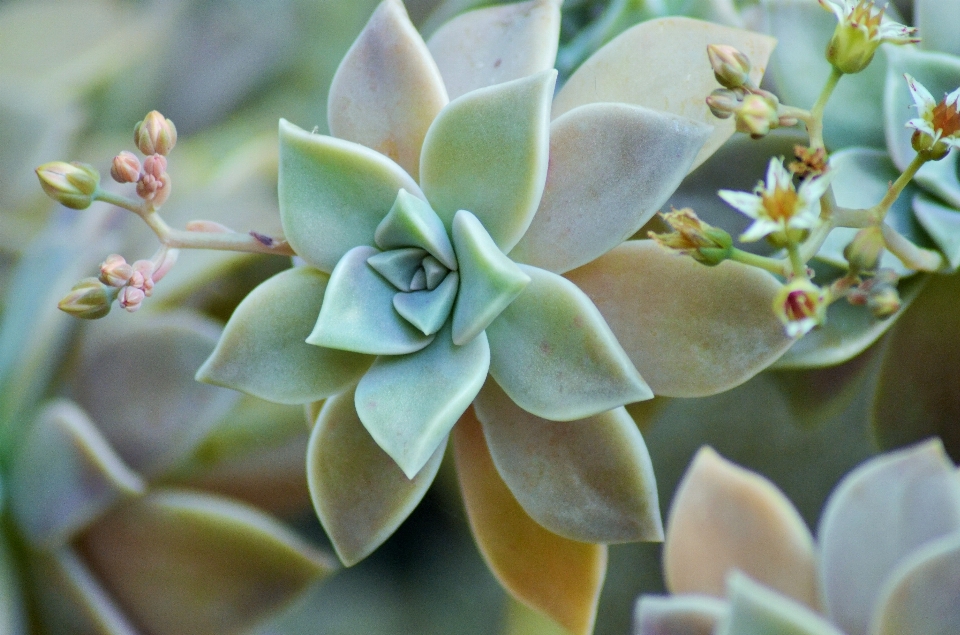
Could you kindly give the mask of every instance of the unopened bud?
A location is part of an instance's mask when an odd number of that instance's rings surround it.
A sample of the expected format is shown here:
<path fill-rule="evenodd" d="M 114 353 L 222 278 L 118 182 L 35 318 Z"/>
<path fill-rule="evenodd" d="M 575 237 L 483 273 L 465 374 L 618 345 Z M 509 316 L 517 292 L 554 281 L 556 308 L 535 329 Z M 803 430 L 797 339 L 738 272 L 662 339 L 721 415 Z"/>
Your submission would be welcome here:
<path fill-rule="evenodd" d="M 756 138 L 765 136 L 771 129 L 779 126 L 779 117 L 777 113 L 778 104 L 775 100 L 767 96 L 755 94 L 748 94 L 736 114 L 736 129 L 741 132 L 745 132 Z"/>
<path fill-rule="evenodd" d="M 939 139 L 922 130 L 915 130 L 911 137 L 911 144 L 913 149 L 918 153 L 924 153 L 931 160 L 938 161 L 944 158 L 949 153 L 951 146 Z"/>
<path fill-rule="evenodd" d="M 59 309 L 75 317 L 83 319 L 97 319 L 103 317 L 109 313 L 111 306 L 111 299 L 107 287 L 96 278 L 92 277 L 81 280 L 71 290 L 58 304 Z"/>
<path fill-rule="evenodd" d="M 134 131 L 134 142 L 144 155 L 152 155 L 156 154 L 165 155 L 169 153 L 175 145 L 177 138 L 176 128 L 171 120 L 164 118 L 162 114 L 154 110 L 147 114 L 145 119 L 137 124 Z"/>
<path fill-rule="evenodd" d="M 714 266 L 729 258 L 732 252 L 732 239 L 727 232 L 704 222 L 688 207 L 661 215 L 662 219 L 675 231 L 665 234 L 650 232 L 648 236 L 662 246 L 689 256 L 701 263 L 710 266 Z"/>
<path fill-rule="evenodd" d="M 153 275 L 154 271 L 154 264 L 149 260 L 138 260 L 132 264 L 133 274 L 130 279 L 129 286 L 137 288 L 143 291 L 145 296 L 151 296 L 154 285 Z"/>
<path fill-rule="evenodd" d="M 745 85 L 749 85 L 750 81 L 749 75 L 751 68 L 751 64 L 747 56 L 732 46 L 712 44 L 707 46 L 708 57 L 718 83 L 727 88 L 738 88 Z"/>
<path fill-rule="evenodd" d="M 155 207 L 159 207 L 165 202 L 169 195 L 171 187 L 171 181 L 169 175 L 164 172 L 159 178 L 145 172 L 137 183 L 136 191 L 138 195 L 146 201 L 152 202 Z"/>
<path fill-rule="evenodd" d="M 100 176 L 96 169 L 86 163 L 55 161 L 38 166 L 35 171 L 46 194 L 64 206 L 74 209 L 84 209 L 90 206 L 94 199 L 94 195 L 98 188 Z"/>
<path fill-rule="evenodd" d="M 152 176 L 157 179 L 161 179 L 166 172 L 167 166 L 167 160 L 163 155 L 155 154 L 146 158 L 143 165 L 143 172 Z"/>
<path fill-rule="evenodd" d="M 106 285 L 118 288 L 125 286 L 127 284 L 134 272 L 133 267 L 125 261 L 123 257 L 117 254 L 112 254 L 101 264 L 99 280 Z"/>
<path fill-rule="evenodd" d="M 896 288 L 891 285 L 882 285 L 870 292 L 867 298 L 867 304 L 874 316 L 880 319 L 887 319 L 899 310 L 901 306 L 901 301 Z"/>
<path fill-rule="evenodd" d="M 884 242 L 881 229 L 876 226 L 860 229 L 853 239 L 844 249 L 843 254 L 853 272 L 871 271 L 876 268 L 884 247 Z"/>
<path fill-rule="evenodd" d="M 123 151 L 113 159 L 110 172 L 112 178 L 119 183 L 131 183 L 135 182 L 139 179 L 141 168 L 140 160 L 132 153 L 127 151 Z"/>
<path fill-rule="evenodd" d="M 724 88 L 714 90 L 706 99 L 706 103 L 715 117 L 722 119 L 726 119 L 734 115 L 741 106 L 741 101 L 742 95 L 736 91 Z"/>
<path fill-rule="evenodd" d="M 136 312 L 140 307 L 145 297 L 145 293 L 141 289 L 130 286 L 122 288 L 118 297 L 118 300 L 121 307 L 131 313 Z"/>

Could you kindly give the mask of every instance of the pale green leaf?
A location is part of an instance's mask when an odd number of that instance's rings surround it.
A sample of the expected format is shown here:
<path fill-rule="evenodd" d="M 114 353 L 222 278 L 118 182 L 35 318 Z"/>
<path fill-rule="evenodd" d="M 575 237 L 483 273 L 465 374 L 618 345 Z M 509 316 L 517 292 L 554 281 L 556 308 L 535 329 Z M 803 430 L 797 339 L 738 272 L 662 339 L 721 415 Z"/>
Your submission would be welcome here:
<path fill-rule="evenodd" d="M 783 493 L 770 480 L 725 460 L 705 445 L 696 455 L 678 487 L 669 512 L 664 550 L 664 577 L 672 593 L 699 593 L 723 597 L 727 578 L 732 570 L 742 571 L 763 583 L 811 607 L 818 607 L 817 565 L 812 536 L 800 515 Z"/>
<path fill-rule="evenodd" d="M 451 100 L 476 89 L 525 77 L 553 68 L 556 57 L 560 27 L 560 2 L 556 0 L 530 0 L 532 1 L 488 7 L 465 13 L 450 20 L 431 35 L 427 45 L 436 60 Z"/>
<path fill-rule="evenodd" d="M 539 204 L 546 176 L 549 146 L 549 111 L 556 75 L 556 71 L 546 71 L 533 76 L 473 91 L 451 102 L 437 117 L 427 134 L 421 157 L 421 183 L 427 199 L 449 230 L 457 211 L 465 209 L 477 217 L 502 251 L 509 252 L 526 230 Z"/>
<path fill-rule="evenodd" d="M 931 197 L 921 194 L 913 197 L 912 204 L 913 213 L 923 228 L 944 254 L 951 270 L 956 271 L 960 265 L 960 210 L 941 204 Z"/>
<path fill-rule="evenodd" d="M 401 316 L 425 334 L 432 335 L 439 331 L 450 316 L 459 288 L 459 276 L 457 272 L 447 272 L 441 283 L 432 289 L 428 289 L 406 293 L 397 293 L 393 298 L 393 306 Z"/>
<path fill-rule="evenodd" d="M 315 325 L 330 277 L 308 265 L 284 271 L 261 284 L 244 299 L 233 313 L 214 351 L 197 373 L 197 380 L 239 390 L 258 397 L 280 403 L 304 403 L 321 399 L 340 392 L 357 381 L 373 361 L 372 357 L 346 351 L 307 344 L 305 340 Z"/>
<path fill-rule="evenodd" d="M 442 222 L 427 202 L 410 194 L 404 190 L 400 190 L 394 203 L 389 212 L 377 228 L 375 234 L 376 245 L 384 250 L 407 247 L 418 247 L 426 250 L 449 269 L 453 270 L 457 268 L 456 255 Z"/>
<path fill-rule="evenodd" d="M 665 113 L 623 104 L 604 103 L 581 106 L 557 118 L 551 123 L 550 160 L 544 194 L 530 227 L 510 254 L 514 260 L 559 273 L 587 263 L 629 238 L 663 205 L 687 173 L 694 158 L 712 131 L 707 125 Z"/>
<path fill-rule="evenodd" d="M 307 452 L 307 476 L 315 510 L 339 557 L 348 566 L 359 562 L 383 543 L 409 515 L 420 501 L 433 481 L 446 448 L 446 440 L 442 441 L 416 476 L 409 480 L 394 461 L 376 444 L 360 421 L 354 405 L 354 391 L 350 390 L 326 401 L 312 433 Z"/>
<path fill-rule="evenodd" d="M 844 635 L 825 619 L 805 606 L 763 585 L 759 584 L 740 572 L 734 572 L 728 580 L 729 596 L 729 614 L 716 631 L 716 635 Z"/>
<path fill-rule="evenodd" d="M 734 132 L 733 119 L 720 120 L 713 116 L 705 102 L 706 97 L 718 86 L 706 55 L 706 47 L 710 44 L 723 44 L 735 46 L 749 57 L 752 63 L 751 78 L 759 84 L 776 40 L 767 36 L 738 29 L 680 17 L 671 17 L 646 21 L 620 34 L 583 63 L 560 90 L 554 102 L 552 114 L 554 118 L 581 105 L 599 102 L 621 102 L 677 115 L 715 127 L 713 132 L 694 159 L 690 169 L 697 167 L 722 145 Z"/>
<path fill-rule="evenodd" d="M 327 113 L 330 132 L 333 136 L 362 144 L 392 159 L 416 180 L 419 173 L 420 150 L 428 127 L 448 100 L 441 75 L 422 38 L 410 21 L 401 0 L 384 0 L 374 12 L 366 26 L 341 62 L 330 88 Z"/>
<path fill-rule="evenodd" d="M 773 363 L 792 344 L 772 310 L 772 302 L 781 285 L 769 273 L 738 263 L 726 262 L 716 267 L 706 267 L 687 257 L 670 252 L 648 240 L 627 242 L 589 264 L 568 273 L 567 277 L 583 290 L 596 305 L 635 366 L 639 369 L 655 394 L 664 396 L 691 397 L 714 394 L 738 385 Z"/>
<path fill-rule="evenodd" d="M 960 531 L 960 485 L 955 476 L 955 471 L 939 440 L 931 440 L 917 446 L 879 456 L 858 467 L 843 479 L 828 499 L 817 531 L 821 557 L 821 571 L 826 606 L 831 619 L 849 635 L 868 635 L 874 610 L 886 580 L 901 560 L 916 549 L 940 537 Z"/>
<path fill-rule="evenodd" d="M 599 596 L 606 570 L 607 551 L 605 546 L 568 540 L 549 532 L 530 518 L 513 496 L 499 475 L 488 451 L 481 426 L 472 411 L 468 410 L 454 429 L 454 447 L 463 498 L 471 528 L 481 553 L 494 574 L 505 588 L 520 601 L 544 613 L 576 635 L 589 635 L 593 629 Z"/>
<path fill-rule="evenodd" d="M 411 290 L 410 285 L 412 278 L 427 254 L 425 250 L 418 247 L 408 247 L 376 253 L 367 259 L 367 263 L 398 290 L 407 292 Z"/>
<path fill-rule="evenodd" d="M 636 605 L 634 613 L 634 635 L 713 635 L 716 626 L 725 619 L 729 612 L 729 608 L 725 602 L 709 596 L 689 594 L 670 596 L 659 596 L 647 595 L 641 596 Z"/>
<path fill-rule="evenodd" d="M 457 420 L 470 405 L 486 378 L 490 362 L 489 346 L 485 335 L 481 334 L 463 346 L 453 344 L 449 320 L 430 345 L 415 353 L 399 356 L 381 356 L 361 380 L 356 391 L 355 403 L 360 419 L 375 441 L 400 467 L 410 480 L 416 476 L 441 444 Z"/>
<path fill-rule="evenodd" d="M 490 373 L 511 399 L 524 410 L 544 419 L 567 421 L 584 418 L 633 402 L 651 398 L 651 392 L 593 302 L 573 283 L 555 274 L 537 268 L 520 265 L 531 281 L 524 291 L 487 329 L 491 351 Z"/>
<path fill-rule="evenodd" d="M 322 271 L 331 272 L 345 252 L 359 245 L 373 245 L 376 228 L 392 207 L 400 189 L 404 189 L 416 196 L 423 197 L 417 184 L 401 167 L 385 156 L 359 144 L 305 131 L 282 119 L 280 123 L 280 155 L 278 188 L 281 219 L 286 238 L 299 256 Z"/>
<path fill-rule="evenodd" d="M 519 407 L 489 378 L 475 401 L 476 416 L 481 421 L 490 453 L 500 475 L 527 514 L 548 530 L 566 538 L 586 542 L 609 543 L 663 540 L 663 534 L 655 478 L 646 445 L 632 418 L 622 407 L 576 421 L 562 422 L 543 420 Z"/>
<path fill-rule="evenodd" d="M 914 0 L 914 23 L 918 28 L 921 39 L 919 46 L 923 49 L 956 55 L 960 55 L 960 41 L 957 37 L 957 28 L 960 23 L 960 0 Z"/>

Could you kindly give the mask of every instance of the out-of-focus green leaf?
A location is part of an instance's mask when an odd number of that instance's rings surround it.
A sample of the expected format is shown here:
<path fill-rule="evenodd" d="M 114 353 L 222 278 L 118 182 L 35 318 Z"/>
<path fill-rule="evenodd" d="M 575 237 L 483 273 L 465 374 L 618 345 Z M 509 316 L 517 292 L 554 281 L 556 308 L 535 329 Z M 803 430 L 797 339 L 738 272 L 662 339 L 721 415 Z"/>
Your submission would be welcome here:
<path fill-rule="evenodd" d="M 717 635 L 844 635 L 823 618 L 805 606 L 775 591 L 755 582 L 742 573 L 734 572 L 728 582 L 730 602 L 730 611 L 728 619 L 724 620 L 716 631 Z"/>
<path fill-rule="evenodd" d="M 960 210 L 943 205 L 931 197 L 921 194 L 913 197 L 912 206 L 915 217 L 944 254 L 951 270 L 956 271 L 960 265 Z"/>
<path fill-rule="evenodd" d="M 709 596 L 692 594 L 681 594 L 670 596 L 655 596 L 651 595 L 641 596 L 635 607 L 634 618 L 634 635 L 652 635 L 680 633 L 687 635 L 712 635 L 719 623 L 727 617 L 729 609 L 725 602 Z"/>

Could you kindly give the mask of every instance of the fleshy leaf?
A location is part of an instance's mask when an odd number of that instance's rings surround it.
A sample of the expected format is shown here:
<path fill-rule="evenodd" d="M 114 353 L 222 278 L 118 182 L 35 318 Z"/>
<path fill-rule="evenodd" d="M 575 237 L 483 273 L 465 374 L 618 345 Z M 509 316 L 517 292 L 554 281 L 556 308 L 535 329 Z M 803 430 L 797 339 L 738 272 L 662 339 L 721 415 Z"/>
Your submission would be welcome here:
<path fill-rule="evenodd" d="M 916 154 L 911 145 L 912 128 L 905 127 L 906 122 L 917 116 L 917 111 L 903 76 L 905 72 L 910 74 L 932 94 L 937 101 L 960 86 L 960 60 L 955 56 L 918 50 L 914 47 L 891 47 L 884 48 L 889 61 L 884 92 L 884 121 L 887 145 L 891 158 L 899 169 L 904 169 Z M 940 161 L 927 162 L 914 177 L 914 181 L 956 207 L 960 207 L 960 183 L 957 176 L 958 152 L 952 152 Z"/>
<path fill-rule="evenodd" d="M 689 594 L 690 595 L 662 596 L 643 595 L 637 602 L 634 613 L 634 635 L 713 635 L 715 627 L 728 616 L 729 610 L 725 602 L 709 596 Z"/>
<path fill-rule="evenodd" d="M 489 7 L 465 13 L 448 21 L 429 38 L 428 47 L 436 60 L 451 100 L 476 89 L 525 77 L 554 67 L 560 30 L 560 3 L 556 0 L 533 0 L 526 2 Z"/>
<path fill-rule="evenodd" d="M 198 383 L 194 379 L 195 371 L 212 352 L 220 334 L 219 326 L 187 313 L 166 313 L 130 321 L 108 317 L 96 324 L 86 335 L 77 366 L 71 372 L 71 393 L 75 400 L 96 424 L 99 431 L 126 464 L 148 479 L 165 474 L 185 460 L 209 431 L 234 405 L 239 397 L 237 392 Z"/>
<path fill-rule="evenodd" d="M 798 603 L 776 591 L 755 582 L 736 570 L 728 579 L 729 595 L 729 614 L 716 631 L 716 635 L 845 635 L 827 621 L 804 605 Z"/>
<path fill-rule="evenodd" d="M 720 120 L 713 116 L 704 100 L 718 86 L 706 55 L 706 47 L 710 44 L 725 44 L 734 46 L 747 55 L 752 63 L 751 78 L 758 84 L 775 44 L 775 39 L 757 33 L 680 17 L 671 17 L 645 21 L 622 33 L 590 57 L 570 78 L 559 92 L 554 102 L 552 116 L 556 118 L 578 106 L 599 102 L 621 102 L 670 113 L 712 126 L 713 132 L 700 150 L 690 168 L 695 169 L 734 133 L 734 120 Z"/>
<path fill-rule="evenodd" d="M 456 256 L 446 230 L 442 222 L 427 202 L 401 189 L 391 209 L 378 226 L 375 233 L 375 239 L 377 246 L 384 250 L 406 247 L 419 247 L 425 249 L 449 269 L 453 270 L 457 269 Z"/>
<path fill-rule="evenodd" d="M 939 440 L 932 440 L 913 447 L 879 456 L 858 467 L 843 479 L 828 499 L 818 529 L 824 592 L 828 613 L 833 621 L 849 635 L 866 635 L 869 631 L 872 615 L 885 581 L 900 561 L 915 549 L 940 537 L 960 531 L 960 484 Z"/>
<path fill-rule="evenodd" d="M 699 450 L 679 485 L 669 512 L 664 550 L 664 575 L 668 588 L 674 593 L 701 593 L 723 597 L 727 577 L 732 570 L 741 570 L 763 583 L 812 607 L 818 606 L 816 563 L 812 536 L 797 511 L 783 493 L 769 480 L 723 459 L 711 448 L 704 446 Z"/>
<path fill-rule="evenodd" d="M 513 496 L 499 475 L 487 449 L 482 429 L 472 410 L 467 410 L 454 430 L 454 447 L 463 498 L 471 528 L 481 552 L 493 573 L 507 590 L 520 601 L 544 613 L 576 635 L 587 635 L 592 632 L 599 596 L 606 570 L 607 551 L 605 546 L 568 540 L 546 530 L 529 517 Z"/>
<path fill-rule="evenodd" d="M 418 247 L 409 247 L 376 253 L 367 259 L 367 263 L 382 276 L 399 290 L 406 292 L 410 291 L 410 283 L 416 270 L 420 267 L 423 260 L 426 255 L 426 251 Z"/>
<path fill-rule="evenodd" d="M 433 338 L 425 335 L 400 316 L 393 307 L 393 297 L 398 290 L 373 269 L 366 261 L 379 252 L 373 247 L 359 246 L 350 250 L 337 265 L 330 277 L 316 323 L 306 342 L 317 346 L 377 355 L 392 355 L 405 354 L 420 350 L 429 344 Z"/>
<path fill-rule="evenodd" d="M 956 0 L 914 0 L 914 21 L 922 38 L 919 45 L 922 49 L 955 55 L 960 55 L 960 41 L 956 36 L 956 28 L 960 21 L 960 2 Z"/>
<path fill-rule="evenodd" d="M 557 421 L 581 419 L 633 402 L 651 398 L 652 393 L 589 298 L 571 282 L 553 273 L 524 265 L 519 266 L 532 280 L 524 291 L 486 330 L 491 350 L 490 374 L 517 405 L 536 416 Z"/>
<path fill-rule="evenodd" d="M 586 264 L 630 237 L 662 206 L 687 173 L 693 160 L 712 131 L 707 125 L 670 114 L 624 104 L 601 103 L 581 106 L 557 118 L 551 123 L 550 160 L 544 192 L 539 208 L 528 230 L 510 253 L 511 259 L 558 273 Z"/>
<path fill-rule="evenodd" d="M 485 335 L 481 334 L 461 347 L 452 342 L 452 329 L 449 320 L 430 345 L 418 352 L 397 357 L 381 356 L 360 381 L 356 391 L 355 404 L 360 419 L 375 441 L 400 467 L 409 479 L 413 479 L 427 462 L 480 390 L 487 375 L 490 362 L 489 346 Z"/>
<path fill-rule="evenodd" d="M 35 546 L 49 549 L 63 545 L 121 498 L 143 494 L 146 485 L 116 454 L 82 410 L 69 401 L 55 401 L 44 408 L 16 448 L 7 482 L 9 502 L 23 536 Z"/>
<path fill-rule="evenodd" d="M 286 238 L 299 256 L 322 271 L 331 272 L 346 252 L 359 245 L 373 245 L 374 233 L 381 221 L 390 210 L 401 188 L 416 196 L 423 196 L 415 181 L 398 165 L 386 157 L 362 145 L 323 135 L 309 133 L 281 118 L 278 188 L 281 219 Z"/>
<path fill-rule="evenodd" d="M 460 210 L 454 217 L 452 235 L 460 269 L 461 288 L 453 313 L 453 342 L 458 345 L 466 344 L 484 330 L 526 287 L 531 279 L 517 265 L 502 253 L 476 217 L 471 212 Z"/>
<path fill-rule="evenodd" d="M 955 271 L 960 267 L 960 212 L 956 209 L 941 204 L 931 197 L 921 194 L 914 197 L 912 203 L 913 212 L 916 218 L 947 258 L 950 268 Z"/>
<path fill-rule="evenodd" d="M 362 144 L 394 160 L 416 180 L 419 172 L 420 150 L 428 127 L 448 100 L 441 75 L 423 40 L 411 22 L 402 2 L 398 0 L 384 0 L 376 9 L 365 27 L 341 62 L 330 86 L 327 116 L 332 136 Z"/>
<path fill-rule="evenodd" d="M 489 378 L 475 401 L 475 416 L 481 421 L 489 451 L 499 473 L 515 498 L 535 521 L 550 531 L 566 538 L 585 542 L 608 543 L 663 540 L 663 534 L 655 478 L 646 445 L 632 418 L 622 407 L 577 421 L 561 422 L 540 419 L 519 407 Z"/>
<path fill-rule="evenodd" d="M 533 76 L 473 91 L 451 102 L 439 115 L 427 133 L 421 157 L 421 183 L 427 198 L 447 228 L 451 228 L 455 214 L 463 208 L 477 217 L 500 249 L 506 254 L 515 245 L 526 230 L 539 204 L 546 176 L 549 146 L 549 110 L 557 71 L 546 71 Z"/>
<path fill-rule="evenodd" d="M 792 344 L 770 307 L 780 285 L 771 275 L 752 267 L 729 261 L 709 269 L 690 258 L 671 253 L 648 240 L 627 242 L 587 265 L 570 272 L 566 275 L 591 298 L 655 394 L 678 397 L 698 397 L 717 393 L 738 385 L 773 363 Z"/>
<path fill-rule="evenodd" d="M 405 319 L 425 334 L 432 335 L 439 331 L 450 315 L 456 298 L 459 286 L 459 276 L 457 272 L 448 272 L 443 281 L 433 289 L 429 289 L 407 293 L 397 293 L 393 299 L 394 308 Z"/>
<path fill-rule="evenodd" d="M 231 316 L 214 351 L 197 373 L 197 380 L 239 390 L 261 398 L 280 403 L 303 403 L 319 400 L 340 392 L 357 381 L 373 361 L 372 357 L 342 350 L 311 345 L 304 341 L 314 327 L 330 277 L 308 265 L 281 272 L 260 285 L 241 302 Z"/>
<path fill-rule="evenodd" d="M 133 621 L 155 635 L 178 635 L 182 633 L 221 633 L 244 629 L 291 600 L 310 583 L 334 571 L 334 563 L 277 521 L 251 507 L 215 496 L 176 490 L 158 490 L 115 511 L 94 525 L 81 542 L 81 550 L 112 596 L 116 598 Z"/>
<path fill-rule="evenodd" d="M 376 444 L 360 421 L 354 406 L 354 391 L 350 390 L 326 401 L 312 433 L 307 452 L 307 475 L 314 507 L 341 560 L 348 566 L 359 562 L 383 543 L 410 514 L 423 497 L 436 475 L 446 446 L 445 440 L 440 443 L 423 468 L 413 479 L 408 479 L 393 460 Z"/>
<path fill-rule="evenodd" d="M 957 309 L 957 299 L 960 295 L 960 275 L 931 276 L 919 297 L 893 328 L 886 344 L 872 408 L 873 431 L 881 448 L 894 448 L 936 435 L 942 438 L 948 451 L 955 461 L 960 461 L 960 402 L 957 397 L 957 378 L 960 374 L 960 313 Z"/>
<path fill-rule="evenodd" d="M 914 552 L 898 565 L 887 582 L 879 603 L 870 632 L 879 635 L 948 635 L 955 631 L 960 621 L 960 532 L 954 532 Z"/>

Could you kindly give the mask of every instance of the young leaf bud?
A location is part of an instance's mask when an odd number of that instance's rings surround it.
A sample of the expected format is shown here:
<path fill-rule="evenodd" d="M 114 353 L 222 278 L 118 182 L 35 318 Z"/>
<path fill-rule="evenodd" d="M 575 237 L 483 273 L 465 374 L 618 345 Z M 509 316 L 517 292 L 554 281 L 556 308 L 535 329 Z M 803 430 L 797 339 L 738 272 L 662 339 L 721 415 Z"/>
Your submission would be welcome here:
<path fill-rule="evenodd" d="M 106 316 L 110 311 L 112 299 L 108 293 L 107 287 L 96 278 L 90 277 L 79 281 L 71 290 L 58 304 L 59 309 L 75 317 L 83 319 L 96 319 Z"/>
<path fill-rule="evenodd" d="M 76 162 L 68 163 L 60 161 L 54 161 L 40 166 L 35 170 L 42 188 L 47 195 L 66 207 L 74 209 L 84 209 L 90 206 L 94 199 L 94 195 L 99 185 L 100 175 L 93 166 L 83 163 Z"/>
<path fill-rule="evenodd" d="M 712 44 L 707 46 L 708 57 L 718 83 L 726 88 L 733 89 L 748 85 L 751 81 L 749 75 L 751 68 L 751 64 L 747 56 L 732 46 Z"/>
<path fill-rule="evenodd" d="M 145 119 L 137 124 L 134 131 L 134 142 L 145 156 L 157 154 L 166 155 L 174 148 L 177 138 L 176 129 L 172 121 L 164 118 L 162 114 L 154 110 L 147 114 Z"/>

